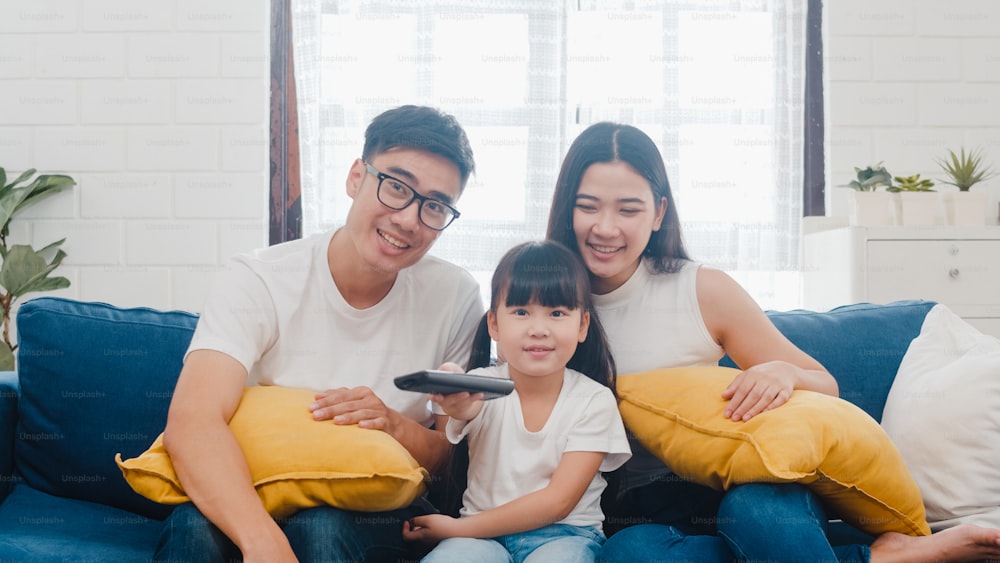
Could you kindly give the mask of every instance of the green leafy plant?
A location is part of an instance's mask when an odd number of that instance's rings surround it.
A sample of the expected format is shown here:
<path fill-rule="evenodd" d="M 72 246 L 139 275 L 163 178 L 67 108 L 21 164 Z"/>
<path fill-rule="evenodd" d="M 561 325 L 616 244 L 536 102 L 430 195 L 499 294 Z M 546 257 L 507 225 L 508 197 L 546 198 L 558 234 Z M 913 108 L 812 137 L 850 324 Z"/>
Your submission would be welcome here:
<path fill-rule="evenodd" d="M 958 155 L 949 149 L 949 158 L 941 159 L 937 161 L 950 179 L 940 181 L 946 184 L 954 185 L 961 191 L 968 191 L 973 185 L 996 175 L 991 167 L 983 164 L 981 152 L 973 150 L 967 154 L 963 146 Z"/>
<path fill-rule="evenodd" d="M 889 187 L 892 183 L 892 177 L 887 170 L 883 167 L 881 162 L 862 169 L 855 166 L 856 179 L 851 181 L 847 186 L 857 191 L 874 191 L 881 186 Z"/>
<path fill-rule="evenodd" d="M 908 177 L 898 176 L 894 177 L 895 184 L 886 189 L 891 192 L 934 192 L 933 188 L 934 182 L 929 179 L 920 179 L 920 174 L 916 174 Z"/>
<path fill-rule="evenodd" d="M 29 169 L 8 184 L 5 168 L 0 167 L 0 255 L 2 262 L 0 269 L 0 304 L 2 308 L 2 330 L 3 342 L 0 346 L 0 370 L 14 370 L 14 355 L 17 345 L 11 342 L 9 330 L 12 308 L 17 299 L 30 292 L 49 291 L 69 287 L 70 281 L 65 277 L 48 277 L 62 262 L 66 255 L 59 247 L 65 238 L 36 251 L 30 245 L 20 244 L 7 245 L 11 221 L 22 209 L 75 184 L 74 179 L 64 175 L 40 175 L 30 180 L 37 170 Z"/>

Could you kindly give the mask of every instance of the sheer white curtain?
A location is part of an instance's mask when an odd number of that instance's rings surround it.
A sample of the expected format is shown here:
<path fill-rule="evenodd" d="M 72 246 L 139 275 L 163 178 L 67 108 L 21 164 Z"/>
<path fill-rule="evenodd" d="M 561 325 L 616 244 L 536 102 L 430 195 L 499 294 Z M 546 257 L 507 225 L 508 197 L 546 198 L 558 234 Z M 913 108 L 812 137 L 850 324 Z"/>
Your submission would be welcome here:
<path fill-rule="evenodd" d="M 628 122 L 645 130 L 658 144 L 665 159 L 690 253 L 694 258 L 731 272 L 766 309 L 799 306 L 798 277 L 802 190 L 802 105 L 804 69 L 805 6 L 797 0 L 655 2 L 502 0 L 467 3 L 421 0 L 292 0 L 300 126 L 304 234 L 333 228 L 343 220 L 350 202 L 343 191 L 347 167 L 361 152 L 364 126 L 381 111 L 405 103 L 430 104 L 458 117 L 472 139 L 478 170 L 458 205 L 463 217 L 444 233 L 431 252 L 464 266 L 486 283 L 499 256 L 515 242 L 543 237 L 553 187 L 565 149 L 579 131 L 598 120 Z"/>

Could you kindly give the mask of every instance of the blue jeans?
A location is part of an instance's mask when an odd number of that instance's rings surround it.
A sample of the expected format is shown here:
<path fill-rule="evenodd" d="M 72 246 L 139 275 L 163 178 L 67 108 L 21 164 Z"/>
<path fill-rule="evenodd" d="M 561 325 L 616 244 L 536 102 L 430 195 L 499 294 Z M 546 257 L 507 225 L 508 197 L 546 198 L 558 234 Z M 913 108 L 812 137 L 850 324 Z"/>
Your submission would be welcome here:
<path fill-rule="evenodd" d="M 501 536 L 492 539 L 450 538 L 442 541 L 420 563 L 588 563 L 594 561 L 605 539 L 603 534 L 598 528 L 553 524 L 532 531 Z"/>
<path fill-rule="evenodd" d="M 410 509 L 373 513 L 345 511 L 331 507 L 319 507 L 301 511 L 278 522 L 298 559 L 303 562 L 346 561 L 357 562 L 386 562 L 404 559 L 413 560 L 420 556 L 412 550 L 420 546 L 405 543 L 402 538 L 402 522 L 416 514 Z M 176 507 L 165 522 L 153 562 L 181 563 L 242 561 L 242 555 L 239 549 L 190 502 Z"/>
<path fill-rule="evenodd" d="M 814 562 L 867 562 L 870 558 L 869 547 L 864 543 L 832 546 L 827 534 L 828 518 L 817 496 L 802 485 L 786 483 L 782 484 L 750 484 L 736 487 L 724 494 L 715 515 L 695 515 L 689 519 L 692 526 L 711 524 L 717 529 L 714 535 L 692 532 L 686 522 L 640 524 L 623 529 L 608 539 L 598 560 L 603 562 L 674 561 L 726 562 L 735 561 Z M 651 485 L 631 492 L 625 499 L 640 499 L 639 504 L 648 506 L 654 502 L 670 504 L 670 500 L 666 498 L 674 487 Z M 717 493 L 708 489 L 704 494 L 709 498 Z M 693 490 L 684 486 L 685 493 Z"/>

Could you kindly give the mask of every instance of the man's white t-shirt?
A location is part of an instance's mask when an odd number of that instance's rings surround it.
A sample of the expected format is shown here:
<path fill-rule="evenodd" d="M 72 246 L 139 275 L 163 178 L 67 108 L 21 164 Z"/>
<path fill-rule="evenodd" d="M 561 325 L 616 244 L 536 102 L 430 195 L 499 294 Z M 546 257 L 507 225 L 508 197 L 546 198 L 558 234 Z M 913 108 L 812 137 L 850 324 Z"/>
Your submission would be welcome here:
<path fill-rule="evenodd" d="M 461 515 L 468 516 L 491 509 L 546 487 L 565 452 L 576 451 L 605 452 L 605 458 L 580 501 L 570 514 L 558 523 L 601 528 L 604 518 L 599 499 L 607 484 L 601 473 L 616 470 L 630 457 L 630 449 L 616 400 L 611 390 L 576 371 L 566 368 L 561 392 L 543 429 L 536 432 L 527 431 L 516 389 L 507 397 L 486 401 L 477 417 L 468 422 L 449 419 L 445 432 L 453 444 L 468 436 L 469 442 L 469 456 L 468 485 L 463 497 Z M 473 374 L 507 378 L 509 373 L 505 365 L 471 370 Z"/>
<path fill-rule="evenodd" d="M 328 266 L 327 252 L 333 233 L 329 232 L 236 256 L 218 277 L 187 352 L 207 348 L 227 354 L 241 363 L 249 371 L 248 385 L 273 385 L 321 390 L 343 387 L 369 386 L 391 409 L 428 426 L 433 418 L 425 395 L 397 389 L 392 380 L 398 375 L 439 366 L 443 361 L 467 365 L 475 330 L 484 311 L 477 282 L 464 269 L 427 254 L 413 266 L 400 271 L 392 288 L 378 304 L 363 310 L 349 306 L 335 285 Z"/>

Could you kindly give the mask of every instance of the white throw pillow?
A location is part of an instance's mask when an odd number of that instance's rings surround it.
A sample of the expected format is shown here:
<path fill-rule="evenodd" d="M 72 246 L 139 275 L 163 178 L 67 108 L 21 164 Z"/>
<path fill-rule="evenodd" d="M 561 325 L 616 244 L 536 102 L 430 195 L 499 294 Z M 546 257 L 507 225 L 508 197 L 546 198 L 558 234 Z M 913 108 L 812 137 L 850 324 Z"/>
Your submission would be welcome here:
<path fill-rule="evenodd" d="M 932 530 L 937 531 L 963 523 L 971 523 L 1000 528 L 1000 339 L 982 333 L 940 303 L 928 312 L 918 337 L 910 344 L 888 395 L 882 419 L 882 426 L 900 451 L 923 495 L 928 521 Z"/>

